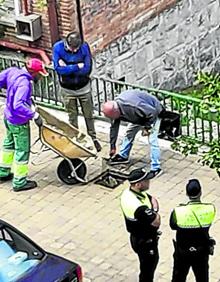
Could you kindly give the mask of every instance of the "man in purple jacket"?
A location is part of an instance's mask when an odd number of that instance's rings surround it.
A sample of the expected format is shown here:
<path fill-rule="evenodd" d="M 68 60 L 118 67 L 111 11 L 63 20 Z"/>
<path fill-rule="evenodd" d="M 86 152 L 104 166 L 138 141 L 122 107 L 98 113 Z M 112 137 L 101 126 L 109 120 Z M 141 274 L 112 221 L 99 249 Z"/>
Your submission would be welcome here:
<path fill-rule="evenodd" d="M 31 81 L 36 81 L 42 77 L 40 76 L 47 76 L 48 74 L 42 61 L 36 58 L 32 58 L 27 61 L 25 68 L 10 67 L 0 73 L 0 88 L 5 88 L 7 91 L 6 103 L 4 113 L 4 122 L 6 129 L 6 136 L 3 143 L 3 147 L 0 156 L 0 183 L 6 181 L 13 179 L 13 190 L 17 192 L 18 191 L 28 190 L 37 187 L 37 183 L 34 181 L 27 180 L 29 155 L 30 153 L 30 129 L 29 122 L 32 118 L 38 126 L 42 126 L 42 120 L 38 113 L 33 109 L 31 100 L 32 88 Z M 13 174 L 11 170 L 13 164 Z"/>

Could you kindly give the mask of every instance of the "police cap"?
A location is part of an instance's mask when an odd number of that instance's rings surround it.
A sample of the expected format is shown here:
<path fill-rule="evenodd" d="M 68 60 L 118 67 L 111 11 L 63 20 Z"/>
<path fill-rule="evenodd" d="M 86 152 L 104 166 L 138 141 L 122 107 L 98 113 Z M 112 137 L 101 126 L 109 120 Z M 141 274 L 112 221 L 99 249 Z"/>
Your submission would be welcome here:
<path fill-rule="evenodd" d="M 139 168 L 137 169 L 133 169 L 135 170 L 131 171 L 128 177 L 129 182 L 132 184 L 134 184 L 141 181 L 145 180 L 149 180 L 153 178 L 154 178 L 154 174 L 151 172 L 146 172 L 143 168 Z"/>

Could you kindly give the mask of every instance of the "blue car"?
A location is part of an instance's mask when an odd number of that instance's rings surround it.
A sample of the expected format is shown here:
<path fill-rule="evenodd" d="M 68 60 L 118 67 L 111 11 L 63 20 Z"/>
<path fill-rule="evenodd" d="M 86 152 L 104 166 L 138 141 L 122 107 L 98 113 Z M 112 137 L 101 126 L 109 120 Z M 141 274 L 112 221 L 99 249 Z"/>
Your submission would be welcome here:
<path fill-rule="evenodd" d="M 78 264 L 58 256 L 45 251 L 25 235 L 9 224 L 1 220 L 0 221 L 0 282 L 82 282 L 82 273 L 81 268 Z"/>

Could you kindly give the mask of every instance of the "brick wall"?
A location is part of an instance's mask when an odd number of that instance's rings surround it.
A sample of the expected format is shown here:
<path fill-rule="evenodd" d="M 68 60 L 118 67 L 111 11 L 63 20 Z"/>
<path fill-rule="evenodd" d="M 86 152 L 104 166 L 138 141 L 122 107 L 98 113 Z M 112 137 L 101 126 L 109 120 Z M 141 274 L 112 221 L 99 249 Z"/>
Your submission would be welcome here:
<path fill-rule="evenodd" d="M 73 0 L 58 0 L 59 3 L 57 7 L 58 16 L 59 30 L 61 39 L 62 38 L 66 36 L 69 32 L 75 30 L 77 27 L 76 15 L 75 6 L 75 1 Z"/>
<path fill-rule="evenodd" d="M 129 31 L 136 28 L 146 22 L 150 18 L 156 15 L 171 5 L 173 5 L 179 0 L 81 0 L 81 10 L 83 25 L 85 39 L 90 43 L 93 52 L 100 51 L 112 42 L 121 37 Z M 42 9 L 38 8 L 37 0 L 28 1 L 28 9 L 30 13 L 42 14 L 42 37 L 38 40 L 32 43 L 26 42 L 15 38 L 15 30 L 11 30 L 8 27 L 7 38 L 8 39 L 23 45 L 41 48 L 51 53 L 53 43 L 51 37 L 49 18 L 48 5 Z M 62 38 L 71 31 L 78 29 L 78 25 L 76 7 L 76 0 L 57 0 L 55 9 L 58 17 L 58 25 L 59 37 Z M 53 2 L 53 0 L 47 0 L 47 3 Z M 22 3 L 25 0 L 21 0 Z"/>
<path fill-rule="evenodd" d="M 138 25 L 142 25 L 150 18 L 156 15 L 171 5 L 175 4 L 178 0 L 107 0 L 81 0 L 81 11 L 85 38 L 91 45 L 93 52 L 101 50 L 113 41 L 127 33 L 129 30 L 137 28 Z M 67 33 L 78 28 L 75 0 L 58 0 L 56 9 L 58 17 L 58 26 L 60 38 L 65 37 Z M 30 11 L 42 14 L 43 32 L 42 38 L 34 43 L 31 43 L 31 46 L 37 46 L 50 52 L 52 45 L 49 25 L 48 8 L 44 8 L 41 12 L 36 4 L 37 0 L 33 0 L 32 7 L 29 7 Z"/>
<path fill-rule="evenodd" d="M 93 51 L 101 50 L 115 40 L 126 34 L 129 31 L 136 28 L 141 26 L 148 20 L 161 12 L 165 9 L 175 4 L 178 0 L 110 0 L 106 1 L 100 0 L 82 0 L 81 5 L 82 15 L 85 37 L 92 47 Z"/>
<path fill-rule="evenodd" d="M 58 20 L 58 31 L 60 38 L 63 38 L 66 34 L 75 29 L 74 27 L 76 26 L 75 13 L 74 1 L 72 0 L 59 0 L 61 1 L 57 1 L 57 5 L 55 9 L 56 9 Z M 47 50 L 50 54 L 53 43 L 51 37 L 50 27 L 49 18 L 49 11 L 48 7 L 45 7 L 41 12 L 39 9 L 36 4 L 37 0 L 34 0 L 32 5 L 31 9 L 33 13 L 40 13 L 42 16 L 42 29 L 43 33 L 41 39 L 40 39 L 34 43 L 30 44 L 33 46 L 37 46 L 46 50 Z M 51 28 L 55 28 L 56 27 L 51 27 Z"/>
<path fill-rule="evenodd" d="M 37 47 L 42 48 L 46 50 L 50 50 L 51 46 L 51 42 L 50 31 L 48 15 L 48 8 L 46 7 L 42 9 L 39 8 L 37 4 L 37 0 L 32 0 L 32 4 L 30 7 L 30 1 L 28 1 L 29 3 L 29 11 L 41 15 L 42 23 L 42 37 L 38 40 L 33 43 L 30 43 L 30 46 L 33 47 Z"/>

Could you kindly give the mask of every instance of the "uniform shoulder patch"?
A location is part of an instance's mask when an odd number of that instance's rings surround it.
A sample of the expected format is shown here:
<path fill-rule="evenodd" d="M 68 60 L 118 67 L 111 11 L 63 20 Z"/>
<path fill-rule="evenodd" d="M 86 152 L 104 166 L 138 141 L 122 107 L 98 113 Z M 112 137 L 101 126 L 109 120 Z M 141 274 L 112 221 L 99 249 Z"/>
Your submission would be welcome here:
<path fill-rule="evenodd" d="M 152 216 L 153 215 L 153 211 L 151 209 L 147 208 L 146 210 L 145 208 L 145 212 L 148 216 Z"/>

